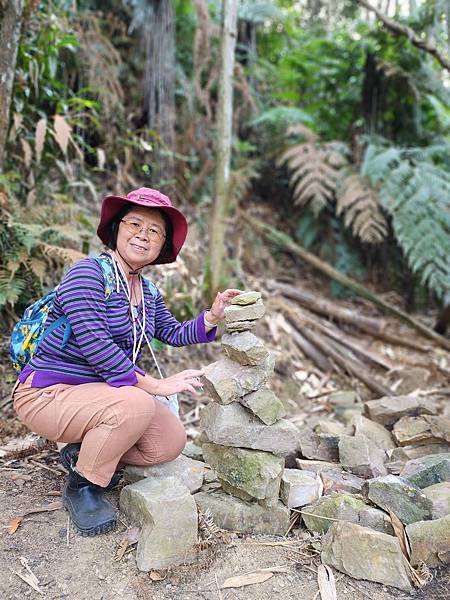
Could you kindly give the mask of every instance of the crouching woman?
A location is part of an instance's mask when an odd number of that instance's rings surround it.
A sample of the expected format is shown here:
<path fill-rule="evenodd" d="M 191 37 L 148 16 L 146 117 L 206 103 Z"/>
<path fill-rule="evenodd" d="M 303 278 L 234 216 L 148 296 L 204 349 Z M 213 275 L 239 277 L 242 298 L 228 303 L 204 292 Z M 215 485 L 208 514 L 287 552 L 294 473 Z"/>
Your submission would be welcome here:
<path fill-rule="evenodd" d="M 63 493 L 63 503 L 70 514 L 75 528 L 83 535 L 95 535 L 115 528 L 117 518 L 114 508 L 104 497 L 104 491 L 116 485 L 119 478 L 116 471 L 126 465 L 151 465 L 173 460 L 181 453 L 186 441 L 185 431 L 179 419 L 157 396 L 166 397 L 179 392 L 196 393 L 203 370 L 189 369 L 161 379 L 146 374 L 137 364 L 143 345 L 155 338 L 174 347 L 209 342 L 215 339 L 217 323 L 224 317 L 224 308 L 239 291 L 230 289 L 218 294 L 210 310 L 204 311 L 194 319 L 181 323 L 169 312 L 159 291 L 140 274 L 147 265 L 175 262 L 186 238 L 187 222 L 183 214 L 171 204 L 170 199 L 156 190 L 141 187 L 125 196 L 107 196 L 103 201 L 97 233 L 109 250 L 98 257 L 82 259 L 70 269 L 58 287 L 46 325 L 50 332 L 41 342 L 35 354 L 22 371 L 13 393 L 14 406 L 20 418 L 29 429 L 51 440 L 69 444 L 61 451 L 61 459 L 70 472 Z M 50 330 L 51 323 L 62 318 L 65 324 Z M 70 332 L 68 342 L 63 342 L 68 327 Z"/>

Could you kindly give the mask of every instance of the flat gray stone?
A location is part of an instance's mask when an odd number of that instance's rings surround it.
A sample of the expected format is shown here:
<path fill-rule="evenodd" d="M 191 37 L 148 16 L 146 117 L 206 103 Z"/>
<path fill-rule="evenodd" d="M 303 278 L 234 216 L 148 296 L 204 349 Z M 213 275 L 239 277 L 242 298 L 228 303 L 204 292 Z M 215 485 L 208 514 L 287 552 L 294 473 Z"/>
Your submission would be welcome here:
<path fill-rule="evenodd" d="M 229 334 L 224 334 L 221 339 L 221 346 L 225 355 L 231 360 L 242 365 L 260 365 L 267 359 L 269 352 L 265 346 L 263 341 L 247 330 L 241 333 Z"/>
<path fill-rule="evenodd" d="M 336 436 L 343 434 L 348 434 L 349 432 L 346 427 L 342 422 L 330 420 L 320 420 L 314 428 L 314 432 L 317 434 L 328 434 Z"/>
<path fill-rule="evenodd" d="M 124 471 L 124 476 L 127 481 L 134 482 L 148 478 L 156 479 L 161 478 L 173 477 L 183 484 L 193 493 L 199 490 L 203 483 L 205 467 L 204 463 L 200 461 L 194 460 L 182 454 L 174 460 L 170 462 L 148 466 L 142 466 L 128 465 Z"/>
<path fill-rule="evenodd" d="M 282 402 L 276 396 L 273 391 L 267 388 L 261 388 L 261 389 L 246 395 L 238 401 L 262 421 L 265 425 L 273 425 L 286 415 L 286 411 Z"/>
<path fill-rule="evenodd" d="M 334 519 L 337 519 L 351 523 L 357 523 L 363 526 L 367 526 L 385 533 L 393 533 L 392 525 L 388 516 L 382 511 L 367 505 L 363 500 L 347 494 L 337 494 L 329 496 L 323 497 L 313 504 L 306 506 L 302 509 L 302 517 L 306 527 L 312 532 L 324 533 L 328 531 Z"/>
<path fill-rule="evenodd" d="M 407 462 L 401 472 L 401 476 L 409 481 L 413 484 L 422 489 L 431 485 L 445 481 L 450 481 L 450 453 L 445 454 L 429 455 L 424 457 L 412 460 Z"/>
<path fill-rule="evenodd" d="M 247 291 L 232 298 L 231 303 L 233 305 L 240 305 L 242 306 L 256 303 L 257 301 L 261 299 L 261 293 L 258 291 Z"/>
<path fill-rule="evenodd" d="M 338 462 L 339 458 L 339 453 L 338 446 L 340 437 L 335 435 L 323 433 L 315 433 L 309 426 L 305 426 L 299 429 L 298 442 L 302 456 L 306 458 L 330 462 Z"/>
<path fill-rule="evenodd" d="M 203 461 L 203 458 L 201 446 L 192 441 L 188 441 L 185 446 L 183 450 L 182 454 L 194 460 L 198 460 Z"/>
<path fill-rule="evenodd" d="M 222 404 L 228 404 L 235 401 L 249 393 L 262 387 L 272 375 L 274 370 L 274 357 L 270 353 L 263 364 L 258 366 L 242 366 L 227 358 L 224 358 L 207 366 L 205 370 L 205 374 L 202 379 L 204 383 L 205 390 L 213 399 Z"/>
<path fill-rule="evenodd" d="M 322 493 L 323 486 L 319 476 L 311 473 L 310 475 L 303 471 L 296 469 L 284 469 L 282 477 L 280 495 L 281 499 L 286 506 L 290 508 L 294 508 L 304 506 L 312 503 L 319 499 Z"/>
<path fill-rule="evenodd" d="M 433 506 L 432 513 L 432 519 L 438 519 L 450 515 L 450 482 L 443 482 L 424 488 L 423 491 L 424 495 L 431 500 Z"/>
<path fill-rule="evenodd" d="M 417 417 L 404 417 L 394 424 L 393 432 L 394 437 L 399 445 L 443 443 L 450 443 L 450 419 L 439 416 L 422 415 Z"/>
<path fill-rule="evenodd" d="M 325 471 L 332 471 L 338 469 L 340 469 L 340 465 L 334 462 L 330 462 L 318 460 L 310 460 L 297 458 L 295 461 L 299 469 L 316 473 L 321 473 Z"/>
<path fill-rule="evenodd" d="M 133 521 L 138 524 L 141 528 L 136 555 L 137 568 L 142 571 L 149 571 L 153 569 L 160 569 L 189 562 L 197 557 L 195 547 L 197 542 L 198 520 L 196 504 L 187 487 L 171 476 L 167 478 L 144 479 L 123 488 L 120 495 L 120 509 Z"/>
<path fill-rule="evenodd" d="M 215 444 L 210 443 L 202 445 L 205 460 L 215 471 L 224 490 L 244 500 L 256 499 L 272 505 L 278 498 L 284 465 L 284 459 L 267 452 L 222 446 Z"/>
<path fill-rule="evenodd" d="M 413 566 L 418 566 L 422 561 L 431 568 L 440 566 L 450 563 L 450 515 L 431 521 L 422 521 L 407 525 L 406 532 L 411 548 L 411 556 L 410 561 Z"/>
<path fill-rule="evenodd" d="M 353 390 L 342 390 L 331 393 L 328 398 L 328 403 L 333 407 L 341 407 L 339 408 L 348 407 L 352 407 L 357 401 L 357 393 Z"/>
<path fill-rule="evenodd" d="M 408 564 L 402 552 L 397 538 L 351 523 L 335 522 L 329 529 L 322 543 L 322 552 L 321 557 L 322 563 L 332 567 L 354 578 L 368 580 L 395 587 L 408 592 L 413 591 Z"/>
<path fill-rule="evenodd" d="M 372 421 L 361 415 L 355 415 L 351 422 L 355 430 L 355 435 L 363 435 L 372 441 L 377 446 L 387 452 L 396 448 L 396 445 L 390 432 L 384 427 L 378 423 Z"/>
<path fill-rule="evenodd" d="M 240 533 L 258 535 L 271 535 L 284 536 L 289 528 L 290 520 L 290 511 L 280 502 L 268 508 L 255 503 L 250 503 L 234 497 L 221 491 L 211 493 L 199 492 L 193 496 L 202 511 L 209 511 L 215 524 L 220 528 Z"/>
<path fill-rule="evenodd" d="M 432 454 L 450 453 L 450 445 L 441 443 L 436 444 L 414 445 L 403 446 L 395 448 L 392 452 L 388 452 L 389 458 L 388 462 L 386 464 L 388 471 L 393 474 L 399 474 L 409 460 L 411 460 Z"/>
<path fill-rule="evenodd" d="M 261 299 L 258 299 L 255 303 L 247 305 L 240 305 L 232 304 L 226 307 L 225 308 L 225 321 L 227 325 L 239 321 L 249 321 L 261 319 L 265 313 L 265 307 Z"/>
<path fill-rule="evenodd" d="M 394 475 L 386 475 L 386 476 L 373 479 L 367 482 L 368 492 L 368 498 L 375 504 L 388 512 L 392 512 L 405 524 L 423 520 L 431 519 L 433 506 L 431 500 L 418 488 L 406 480 Z"/>
<path fill-rule="evenodd" d="M 201 411 L 200 420 L 200 425 L 205 432 L 207 437 L 211 442 L 225 446 L 241 447 L 270 452 L 282 456 L 287 456 L 296 452 L 298 448 L 298 430 L 292 423 L 283 419 L 272 425 L 266 425 L 257 417 L 238 403 L 233 403 L 225 406 L 212 402 Z"/>
<path fill-rule="evenodd" d="M 329 495 L 335 492 L 347 494 L 362 494 L 362 486 L 365 480 L 342 470 L 332 469 L 334 470 L 323 470 L 320 474 L 323 484 L 323 495 Z"/>
<path fill-rule="evenodd" d="M 360 477 L 374 477 L 386 475 L 387 471 L 384 462 L 386 455 L 384 451 L 376 445 L 368 438 L 362 435 L 356 435 L 353 437 L 343 435 L 340 439 L 339 444 L 339 456 L 342 466 L 347 470 Z"/>
<path fill-rule="evenodd" d="M 392 425 L 401 418 L 405 416 L 416 416 L 422 414 L 436 414 L 436 405 L 431 401 L 423 398 L 411 396 L 400 396 L 396 397 L 385 397 L 375 400 L 368 401 L 364 405 L 364 414 L 371 420 L 386 426 Z"/>
<path fill-rule="evenodd" d="M 254 328 L 258 321 L 256 320 L 238 321 L 226 324 L 226 332 L 230 334 L 243 332 L 250 331 Z"/>

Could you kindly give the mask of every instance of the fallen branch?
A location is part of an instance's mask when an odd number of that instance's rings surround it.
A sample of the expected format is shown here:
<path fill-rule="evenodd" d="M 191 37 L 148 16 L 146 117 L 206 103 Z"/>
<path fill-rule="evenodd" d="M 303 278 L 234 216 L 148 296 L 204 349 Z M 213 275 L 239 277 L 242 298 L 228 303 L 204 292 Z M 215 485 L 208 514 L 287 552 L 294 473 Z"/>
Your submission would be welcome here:
<path fill-rule="evenodd" d="M 387 361 L 376 353 L 362 348 L 340 330 L 336 330 L 320 322 L 310 314 L 306 313 L 299 314 L 298 310 L 286 302 L 275 299 L 274 305 L 283 311 L 290 313 L 300 321 L 310 325 L 315 328 L 323 334 L 336 342 L 352 351 L 355 356 L 385 369 L 390 370 L 394 368 L 393 364 Z"/>
<path fill-rule="evenodd" d="M 404 336 L 393 336 L 385 333 L 383 329 L 389 325 L 385 322 L 355 314 L 354 311 L 352 311 L 313 294 L 304 289 L 296 288 L 293 286 L 272 280 L 268 282 L 268 287 L 273 290 L 281 291 L 283 295 L 299 302 L 302 306 L 319 315 L 323 315 L 336 321 L 354 326 L 373 337 L 394 345 L 400 345 L 421 352 L 428 352 L 432 347 L 404 338 Z"/>
<path fill-rule="evenodd" d="M 406 323 L 426 337 L 432 339 L 438 344 L 450 350 L 450 341 L 444 338 L 426 326 L 412 318 L 410 315 L 386 302 L 373 293 L 367 288 L 349 277 L 341 273 L 297 244 L 288 236 L 284 233 L 264 223 L 255 217 L 251 215 L 241 212 L 239 216 L 261 232 L 266 238 L 280 246 L 287 249 L 332 279 L 378 306 L 387 313 L 392 315 Z"/>
<path fill-rule="evenodd" d="M 321 352 L 302 335 L 297 329 L 286 322 L 285 329 L 306 357 L 312 360 L 313 363 L 320 369 L 325 372 L 333 370 L 333 365 L 328 359 L 326 355 Z"/>
<path fill-rule="evenodd" d="M 366 0 L 358 0 L 359 4 L 368 10 L 375 13 L 378 18 L 387 28 L 389 30 L 396 35 L 402 35 L 407 37 L 414 46 L 434 56 L 444 68 L 450 71 L 450 59 L 447 57 L 437 48 L 435 43 L 427 39 L 420 38 L 413 29 L 406 25 L 401 24 L 395 20 L 388 17 L 377 8 L 372 5 Z"/>

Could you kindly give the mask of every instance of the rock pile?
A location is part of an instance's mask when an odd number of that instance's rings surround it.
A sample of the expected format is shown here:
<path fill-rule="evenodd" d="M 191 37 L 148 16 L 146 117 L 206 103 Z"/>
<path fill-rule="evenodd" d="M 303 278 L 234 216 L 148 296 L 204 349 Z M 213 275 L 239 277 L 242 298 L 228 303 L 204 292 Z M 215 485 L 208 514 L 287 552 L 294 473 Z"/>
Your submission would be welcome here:
<path fill-rule="evenodd" d="M 137 554 L 138 567 L 147 570 L 184 562 L 193 556 L 198 524 L 195 503 L 212 517 L 218 527 L 243 533 L 284 535 L 290 526 L 290 508 L 301 510 L 301 522 L 314 536 L 321 535 L 322 561 L 351 576 L 394 586 L 406 591 L 413 589 L 411 569 L 395 534 L 392 520 L 396 517 L 404 524 L 411 548 L 410 563 L 414 568 L 422 563 L 434 568 L 450 561 L 450 419 L 439 413 L 437 402 L 412 395 L 376 399 L 362 404 L 351 390 L 335 392 L 328 399 L 331 412 L 326 420 L 312 416 L 299 428 L 286 420 L 283 404 L 266 385 L 273 372 L 274 360 L 262 341 L 252 333 L 253 326 L 265 313 L 259 292 L 240 295 L 226 311 L 227 332 L 222 339 L 223 358 L 206 368 L 205 388 L 213 400 L 201 413 L 202 447 L 188 443 L 183 455 L 171 463 L 147 468 L 127 467 L 127 476 L 133 483 L 122 490 L 120 505 L 142 528 Z M 298 468 L 286 468 L 286 460 Z"/>
<path fill-rule="evenodd" d="M 331 396 L 330 404 L 334 409 L 333 420 L 301 427 L 300 449 L 304 458 L 297 459 L 298 467 L 303 470 L 319 472 L 323 485 L 324 497 L 304 508 L 303 523 L 313 533 L 326 533 L 322 541 L 322 561 L 353 577 L 375 581 L 408 591 L 412 589 L 411 571 L 394 534 L 390 515 L 394 514 L 405 526 L 411 549 L 410 565 L 416 567 L 423 562 L 431 568 L 450 562 L 450 420 L 437 414 L 436 402 L 411 395 L 377 399 L 358 406 L 351 392 L 338 392 L 337 399 Z"/>
<path fill-rule="evenodd" d="M 201 411 L 201 424 L 205 441 L 202 446 L 204 460 L 213 468 L 222 488 L 210 494 L 203 490 L 194 496 L 202 510 L 208 510 L 219 527 L 247 533 L 253 532 L 284 535 L 289 527 L 290 507 L 302 506 L 320 498 L 323 486 L 316 474 L 285 468 L 285 457 L 296 455 L 299 441 L 298 429 L 284 418 L 285 412 L 283 404 L 265 384 L 273 373 L 274 359 L 265 346 L 251 331 L 258 320 L 263 317 L 265 309 L 259 292 L 249 292 L 236 297 L 225 311 L 227 333 L 222 338 L 223 358 L 207 367 L 204 386 L 213 401 Z"/>

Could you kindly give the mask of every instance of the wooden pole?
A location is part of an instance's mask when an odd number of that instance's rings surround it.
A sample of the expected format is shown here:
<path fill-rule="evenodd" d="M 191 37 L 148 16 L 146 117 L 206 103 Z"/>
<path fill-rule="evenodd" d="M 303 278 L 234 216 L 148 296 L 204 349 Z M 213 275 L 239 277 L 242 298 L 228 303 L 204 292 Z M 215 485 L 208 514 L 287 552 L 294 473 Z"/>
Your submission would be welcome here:
<path fill-rule="evenodd" d="M 4 3 L 0 1 L 0 110 L 0 172 L 3 172 L 5 149 L 9 127 L 9 113 L 14 77 L 18 46 L 19 46 L 24 4 L 23 0 L 9 0 Z"/>
<path fill-rule="evenodd" d="M 219 93 L 217 113 L 217 139 L 216 143 L 217 153 L 215 184 L 215 199 L 211 224 L 210 242 L 209 291 L 212 298 L 219 288 L 223 271 L 223 263 L 226 219 L 230 173 L 233 103 L 233 79 L 235 46 L 236 42 L 237 0 L 223 0 L 221 47 L 221 64 L 219 80 Z"/>

